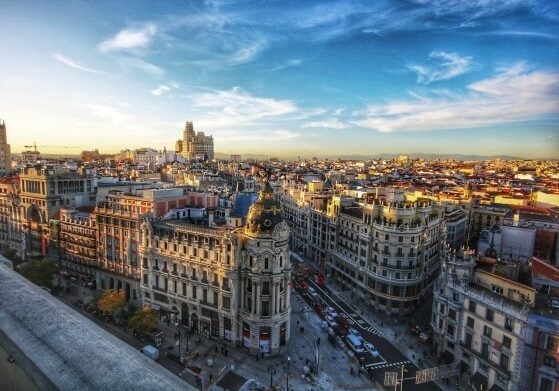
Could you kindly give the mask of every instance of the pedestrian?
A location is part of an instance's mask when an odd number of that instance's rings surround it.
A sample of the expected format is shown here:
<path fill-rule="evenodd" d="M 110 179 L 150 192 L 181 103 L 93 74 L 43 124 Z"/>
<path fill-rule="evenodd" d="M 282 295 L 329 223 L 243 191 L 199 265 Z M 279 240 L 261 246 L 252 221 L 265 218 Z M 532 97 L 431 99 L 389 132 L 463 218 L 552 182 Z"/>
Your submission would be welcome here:
<path fill-rule="evenodd" d="M 228 349 L 226 348 L 225 347 L 224 354 L 225 352 L 225 357 L 227 357 L 228 353 Z"/>
<path fill-rule="evenodd" d="M 222 345 L 221 350 L 221 354 L 224 354 L 224 348 Z"/>
<path fill-rule="evenodd" d="M 215 353 L 217 354 L 218 353 L 218 349 L 216 345 L 214 348 Z"/>
<path fill-rule="evenodd" d="M 355 375 L 353 367 L 350 367 L 350 372 L 351 376 L 354 376 Z"/>
<path fill-rule="evenodd" d="M 209 377 L 209 382 L 211 383 L 213 380 L 213 376 L 210 372 Z"/>

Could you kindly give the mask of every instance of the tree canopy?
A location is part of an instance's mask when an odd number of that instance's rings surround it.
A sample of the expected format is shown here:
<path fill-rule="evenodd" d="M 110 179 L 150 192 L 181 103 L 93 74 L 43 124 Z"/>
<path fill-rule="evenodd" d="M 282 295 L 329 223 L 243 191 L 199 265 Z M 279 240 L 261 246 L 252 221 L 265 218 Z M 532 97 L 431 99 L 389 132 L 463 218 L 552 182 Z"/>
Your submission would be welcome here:
<path fill-rule="evenodd" d="M 126 303 L 126 297 L 124 291 L 120 290 L 108 290 L 103 292 L 103 293 L 97 302 L 98 309 L 106 313 L 116 316 L 122 309 Z"/>
<path fill-rule="evenodd" d="M 140 333 L 148 333 L 156 329 L 157 325 L 157 316 L 156 312 L 153 308 L 145 307 L 144 308 L 136 312 L 133 316 L 128 319 L 128 326 L 136 331 Z"/>
<path fill-rule="evenodd" d="M 50 260 L 44 260 L 42 261 L 36 260 L 27 262 L 22 265 L 19 270 L 22 275 L 29 280 L 37 285 L 46 287 L 51 288 L 53 287 L 52 276 L 57 272 L 57 267 L 54 261 Z"/>

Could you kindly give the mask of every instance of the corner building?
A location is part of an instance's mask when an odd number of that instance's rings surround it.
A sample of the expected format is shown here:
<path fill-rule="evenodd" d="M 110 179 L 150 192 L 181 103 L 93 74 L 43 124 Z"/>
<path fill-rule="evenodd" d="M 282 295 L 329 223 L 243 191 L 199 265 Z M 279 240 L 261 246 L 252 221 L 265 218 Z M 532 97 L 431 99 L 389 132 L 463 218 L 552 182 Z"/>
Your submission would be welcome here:
<path fill-rule="evenodd" d="M 289 339 L 290 301 L 290 278 L 291 272 L 288 247 L 289 230 L 281 215 L 281 207 L 275 202 L 271 188 L 267 186 L 260 194 L 258 200 L 251 206 L 245 228 L 209 225 L 202 221 L 176 220 L 147 220 L 142 225 L 141 251 L 142 255 L 141 282 L 142 302 L 171 314 L 192 332 L 243 347 L 253 354 L 275 355 L 285 351 Z"/>

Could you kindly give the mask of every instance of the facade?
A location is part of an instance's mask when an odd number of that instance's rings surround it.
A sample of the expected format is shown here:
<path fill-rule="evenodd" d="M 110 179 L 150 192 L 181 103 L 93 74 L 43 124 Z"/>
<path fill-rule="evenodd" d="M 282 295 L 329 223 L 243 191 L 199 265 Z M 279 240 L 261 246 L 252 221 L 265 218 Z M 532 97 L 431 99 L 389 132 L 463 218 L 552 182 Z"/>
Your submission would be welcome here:
<path fill-rule="evenodd" d="M 499 262 L 494 258 L 482 257 L 476 258 L 470 253 L 465 254 L 454 252 L 448 255 L 442 274 L 435 285 L 431 326 L 434 331 L 434 341 L 436 353 L 447 361 L 459 364 L 462 375 L 474 390 L 504 390 L 509 391 L 530 389 L 521 387 L 519 383 L 529 375 L 521 370 L 525 348 L 525 337 L 530 309 L 536 306 L 536 291 L 531 285 L 530 268 L 516 263 Z"/>
<path fill-rule="evenodd" d="M 18 258 L 23 258 L 24 242 L 24 236 L 22 226 L 23 221 L 19 199 L 19 177 L 7 177 L 0 179 L 0 249 L 4 254 L 14 253 Z"/>
<path fill-rule="evenodd" d="M 445 211 L 446 238 L 446 243 L 453 249 L 460 249 L 465 243 L 468 218 L 467 214 L 460 208 L 452 208 L 447 207 Z"/>
<path fill-rule="evenodd" d="M 202 132 L 195 132 L 193 126 L 193 122 L 186 122 L 182 140 L 177 141 L 176 146 L 176 152 L 182 155 L 185 159 L 194 160 L 214 160 L 214 144 L 212 136 L 207 136 Z"/>
<path fill-rule="evenodd" d="M 373 198 L 362 206 L 341 208 L 337 221 L 335 246 L 328 261 L 327 271 L 344 284 L 358 293 L 371 307 L 394 316 L 404 316 L 416 310 L 430 291 L 440 269 L 445 236 L 444 223 L 444 210 L 427 199 L 414 202 L 405 201 L 402 194 L 392 192 L 384 199 Z"/>
<path fill-rule="evenodd" d="M 20 182 L 20 217 L 23 222 L 22 227 L 26 237 L 25 242 L 25 252 L 32 256 L 41 254 L 46 255 L 49 240 L 58 240 L 57 234 L 51 225 L 51 220 L 58 220 L 59 211 L 64 207 L 69 208 L 76 208 L 86 206 L 91 206 L 95 205 L 96 183 L 96 178 L 87 171 L 73 171 L 53 165 L 43 165 L 45 166 L 25 167 L 19 176 Z"/>
<path fill-rule="evenodd" d="M 289 337 L 290 297 L 289 289 L 290 269 L 288 242 L 289 229 L 282 219 L 279 205 L 274 202 L 271 190 L 264 190 L 251 208 L 246 226 L 237 228 L 229 226 L 213 227 L 205 220 L 194 221 L 189 219 L 145 222 L 142 227 L 142 272 L 141 286 L 143 303 L 168 311 L 180 322 L 194 332 L 243 347 L 252 353 L 274 355 L 285 351 Z"/>
<path fill-rule="evenodd" d="M 494 226 L 498 226 L 502 225 L 509 209 L 490 206 L 476 206 L 471 209 L 469 219 L 470 219 L 468 228 L 467 241 L 469 246 L 475 246 L 479 238 L 482 231 L 486 229 L 489 229 Z"/>
<path fill-rule="evenodd" d="M 184 188 L 173 188 L 171 189 L 151 189 L 139 190 L 134 193 L 127 193 L 120 191 L 109 192 L 107 200 L 99 203 L 95 211 L 97 230 L 98 256 L 100 271 L 97 278 L 97 287 L 104 289 L 124 289 L 129 300 L 137 302 L 139 300 L 140 268 L 141 257 L 139 252 L 140 242 L 140 228 L 144 218 L 162 218 L 170 209 L 183 207 L 188 203 Z"/>
<path fill-rule="evenodd" d="M 66 269 L 69 274 L 88 282 L 95 282 L 98 268 L 97 257 L 97 232 L 95 215 L 87 211 L 82 211 L 74 209 L 61 209 L 60 214 L 60 251 L 62 264 Z"/>
<path fill-rule="evenodd" d="M 12 164 L 11 160 L 11 151 L 10 146 L 7 141 L 6 125 L 4 121 L 0 119 L 0 176 L 6 175 L 12 171 L 11 164 Z"/>

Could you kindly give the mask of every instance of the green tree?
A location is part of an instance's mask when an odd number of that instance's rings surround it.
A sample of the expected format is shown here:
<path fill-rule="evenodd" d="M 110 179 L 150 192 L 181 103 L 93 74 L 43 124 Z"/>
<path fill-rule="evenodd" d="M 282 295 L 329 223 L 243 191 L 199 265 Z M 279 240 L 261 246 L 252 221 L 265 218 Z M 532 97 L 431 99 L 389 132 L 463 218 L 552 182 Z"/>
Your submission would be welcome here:
<path fill-rule="evenodd" d="M 156 329 L 157 325 L 157 316 L 156 312 L 153 308 L 145 307 L 138 311 L 132 316 L 128 320 L 128 326 L 134 330 L 139 333 L 148 333 Z"/>
<path fill-rule="evenodd" d="M 26 278 L 37 285 L 46 287 L 51 288 L 53 287 L 53 276 L 57 271 L 57 267 L 54 261 L 50 260 L 44 260 L 42 261 L 30 261 L 25 263 L 19 268 L 19 272 Z"/>
<path fill-rule="evenodd" d="M 118 315 L 126 303 L 126 299 L 124 291 L 120 290 L 108 290 L 103 292 L 103 293 L 97 302 L 98 309 L 115 317 Z"/>

